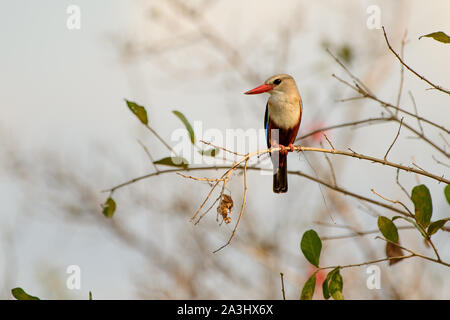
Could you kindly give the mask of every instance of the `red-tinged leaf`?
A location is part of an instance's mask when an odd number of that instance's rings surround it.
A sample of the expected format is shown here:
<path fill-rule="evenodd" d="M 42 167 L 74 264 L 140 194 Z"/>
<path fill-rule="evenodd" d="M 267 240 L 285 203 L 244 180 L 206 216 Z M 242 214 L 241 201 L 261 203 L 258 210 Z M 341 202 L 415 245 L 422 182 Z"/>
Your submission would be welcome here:
<path fill-rule="evenodd" d="M 314 294 L 316 281 L 316 273 L 314 273 L 305 283 L 301 293 L 300 300 L 312 300 Z"/>

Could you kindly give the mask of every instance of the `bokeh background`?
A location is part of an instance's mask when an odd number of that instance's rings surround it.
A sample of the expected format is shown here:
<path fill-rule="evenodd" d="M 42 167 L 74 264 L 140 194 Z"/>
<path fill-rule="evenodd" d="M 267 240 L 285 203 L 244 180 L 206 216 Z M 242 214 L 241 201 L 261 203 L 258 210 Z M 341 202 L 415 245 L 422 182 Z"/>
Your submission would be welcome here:
<path fill-rule="evenodd" d="M 381 30 L 367 28 L 368 6 L 377 5 L 393 47 L 399 52 L 402 39 L 407 30 L 404 56 L 408 64 L 436 83 L 449 88 L 449 46 L 420 36 L 435 31 L 450 32 L 450 1 L 239 1 L 199 0 L 193 1 L 57 0 L 33 1 L 17 0 L 0 3 L 0 88 L 0 191 L 0 299 L 12 299 L 10 289 L 18 286 L 43 299 L 87 299 L 91 290 L 95 299 L 281 299 L 280 271 L 284 273 L 287 299 L 297 299 L 308 276 L 314 271 L 300 252 L 299 243 L 303 232 L 313 227 L 323 237 L 376 229 L 376 217 L 380 214 L 391 216 L 391 212 L 368 206 L 299 177 L 290 176 L 290 191 L 284 195 L 272 194 L 272 178 L 250 171 L 247 209 L 231 245 L 216 254 L 212 253 L 228 239 L 233 226 L 215 222 L 215 209 L 195 227 L 189 220 L 209 191 L 209 185 L 173 174 L 154 177 L 116 191 L 117 210 L 112 220 L 103 216 L 101 206 L 108 194 L 101 191 L 154 170 L 138 140 L 145 144 L 157 159 L 169 153 L 131 114 L 123 101 L 125 97 L 147 107 L 150 125 L 168 141 L 173 130 L 184 127 L 170 111 L 181 110 L 191 122 L 201 121 L 205 129 L 262 128 L 266 96 L 247 97 L 242 94 L 276 73 L 289 73 L 295 77 L 305 104 L 300 135 L 322 126 L 380 116 L 383 110 L 379 104 L 365 100 L 338 101 L 355 95 L 330 75 L 347 76 L 324 48 L 329 48 L 382 99 L 396 103 L 400 80 L 400 65 L 387 48 Z M 366 267 L 342 270 L 346 299 L 450 299 L 450 272 L 446 267 L 414 258 L 391 266 L 381 262 L 381 289 L 368 290 Z M 369 189 L 412 205 L 395 181 L 396 170 L 349 158 L 333 157 L 338 184 L 357 193 L 379 200 Z M 398 123 L 380 123 L 369 126 L 334 130 L 327 133 L 336 148 L 382 157 L 398 131 Z M 356 263 L 385 256 L 384 242 L 371 236 L 324 241 L 321 266 Z M 420 115 L 449 128 L 449 97 L 434 90 L 406 71 L 400 105 L 413 112 L 409 91 L 413 93 Z M 448 175 L 448 167 L 437 163 L 432 157 L 449 164 L 445 157 L 403 129 L 389 159 L 404 164 L 416 163 L 434 173 Z M 433 220 L 449 215 L 442 184 L 412 174 L 400 173 L 401 184 L 409 191 L 417 184 L 426 183 L 433 197 Z M 330 180 L 330 170 L 322 154 L 290 155 L 289 168 Z M 431 256 L 432 252 L 414 230 L 400 230 L 402 245 Z M 81 266 L 81 290 L 69 290 L 66 286 L 67 265 Z M 234 221 L 242 199 L 242 176 L 236 175 L 227 187 L 235 202 Z M 81 10 L 81 30 L 69 30 L 66 26 L 68 5 L 77 5 Z M 434 240 L 444 261 L 450 260 L 449 233 L 438 232 Z M 425 134 L 448 151 L 448 136 L 424 124 Z M 317 147 L 324 138 L 317 134 L 301 143 Z M 216 177 L 220 172 L 200 172 L 198 176 Z M 417 127 L 415 119 L 408 119 L 408 124 Z M 323 298 L 318 288 L 315 298 Z"/>

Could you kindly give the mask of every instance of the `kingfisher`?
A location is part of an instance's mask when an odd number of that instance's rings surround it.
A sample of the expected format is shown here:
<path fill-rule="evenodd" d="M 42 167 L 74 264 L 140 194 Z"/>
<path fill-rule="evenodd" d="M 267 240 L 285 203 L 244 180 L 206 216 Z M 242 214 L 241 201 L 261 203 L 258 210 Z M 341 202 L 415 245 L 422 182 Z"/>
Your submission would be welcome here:
<path fill-rule="evenodd" d="M 247 94 L 258 94 L 267 92 L 270 96 L 266 105 L 264 124 L 266 135 L 266 139 L 268 148 L 280 148 L 280 152 L 273 152 L 271 157 L 274 168 L 273 183 L 273 193 L 284 193 L 288 190 L 287 167 L 287 157 L 288 151 L 294 151 L 294 143 L 300 126 L 302 114 L 302 101 L 295 80 L 289 74 L 278 74 L 269 78 L 261 85 L 244 93 Z"/>

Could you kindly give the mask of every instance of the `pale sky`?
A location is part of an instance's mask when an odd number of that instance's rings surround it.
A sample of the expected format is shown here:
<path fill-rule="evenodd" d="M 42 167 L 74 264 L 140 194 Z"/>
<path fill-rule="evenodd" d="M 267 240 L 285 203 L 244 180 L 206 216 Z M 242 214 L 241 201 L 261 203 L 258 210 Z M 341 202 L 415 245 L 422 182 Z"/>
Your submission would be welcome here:
<path fill-rule="evenodd" d="M 249 83 L 228 67 L 225 60 L 205 42 L 166 54 L 164 63 L 147 55 L 125 64 L 119 53 L 118 42 L 132 38 L 136 43 L 151 45 L 169 37 L 177 31 L 162 27 L 155 21 L 144 19 L 148 14 L 142 10 L 142 1 L 97 0 L 71 1 L 54 0 L 36 1 L 14 0 L 0 3 L 1 63 L 0 89 L 0 139 L 17 149 L 17 155 L 26 164 L 24 176 L 32 176 L 31 182 L 18 182 L 17 175 L 6 173 L 0 184 L 2 206 L 0 220 L 6 230 L 15 224 L 13 255 L 17 271 L 7 285 L 21 286 L 37 296 L 56 298 L 41 288 L 42 274 L 34 267 L 40 264 L 50 266 L 61 279 L 65 279 L 65 267 L 71 264 L 81 265 L 83 276 L 81 291 L 60 293 L 83 300 L 90 289 L 101 299 L 138 297 L 130 278 L 143 275 L 135 267 L 143 263 L 141 255 L 112 239 L 102 225 L 76 227 L 63 217 L 54 218 L 61 209 L 53 203 L 55 198 L 71 197 L 71 194 L 44 192 L 51 181 L 42 181 L 48 174 L 45 164 L 46 156 L 51 158 L 99 192 L 94 196 L 103 199 L 101 190 L 153 170 L 136 139 L 142 139 L 152 147 L 158 159 L 167 153 L 138 123 L 125 106 L 123 98 L 139 102 L 148 108 L 150 124 L 168 140 L 172 131 L 183 126 L 170 112 L 175 109 L 182 111 L 192 121 L 202 121 L 205 128 L 256 128 L 262 128 L 266 96 L 248 98 L 241 93 L 261 83 Z M 302 128 L 311 128 L 313 121 L 329 124 L 343 123 L 357 107 L 339 104 L 334 100 L 351 96 L 351 92 L 331 78 L 331 73 L 345 75 L 319 45 L 325 39 L 336 44 L 348 41 L 355 49 L 356 59 L 351 69 L 374 87 L 378 95 L 389 101 L 396 101 L 400 68 L 386 48 L 381 31 L 368 29 L 365 24 L 367 17 L 366 8 L 371 4 L 380 5 L 382 19 L 397 50 L 404 30 L 408 30 L 408 43 L 404 51 L 407 62 L 434 82 L 449 88 L 448 61 L 450 47 L 430 39 L 417 40 L 420 35 L 441 30 L 450 33 L 450 1 L 404 1 L 408 6 L 401 12 L 389 1 L 347 1 L 301 2 L 299 11 L 294 10 L 296 1 L 256 1 L 223 1 L 209 9 L 207 19 L 223 37 L 238 48 L 263 81 L 275 71 L 291 73 L 296 79 L 303 98 L 305 111 Z M 403 196 L 393 181 L 386 182 L 386 168 L 354 164 L 339 173 L 342 184 L 371 198 L 370 187 L 399 198 Z M 411 111 L 407 90 L 413 91 L 421 115 L 449 128 L 448 100 L 405 71 L 405 90 L 402 100 Z M 290 207 L 297 199 L 295 192 L 276 198 L 271 193 L 271 177 L 255 175 L 249 198 L 253 213 Z M 398 127 L 382 125 L 358 130 L 351 147 L 359 152 L 382 156 Z M 446 170 L 431 159 L 432 150 L 427 146 L 420 145 L 405 132 L 401 137 L 402 148 L 392 149 L 390 156 L 397 162 L 410 163 L 412 154 L 418 163 L 442 174 Z M 298 15 L 298 32 L 283 70 L 276 70 L 278 29 Z M 132 190 L 150 193 L 161 202 L 170 201 L 180 179 L 168 177 L 155 188 L 147 184 Z M 145 236 L 149 236 L 140 223 L 146 213 L 146 207 L 137 203 L 135 213 L 126 221 L 126 209 L 116 221 L 129 224 Z M 448 214 L 448 207 L 442 195 L 442 185 L 423 179 L 435 197 L 433 205 L 442 217 Z M 172 248 L 174 239 L 169 218 L 161 216 L 154 237 L 163 237 L 162 245 Z M 81 8 L 81 30 L 68 30 L 66 9 L 73 3 Z M 303 180 L 292 179 L 291 189 L 320 199 L 319 187 Z M 315 217 L 305 215 L 287 250 L 295 252 L 300 231 L 311 227 Z M 227 239 L 229 229 L 211 228 L 211 250 Z M 380 109 L 366 102 L 359 117 L 380 116 Z M 194 74 L 207 62 L 221 70 L 209 76 Z M 438 235 L 443 258 L 450 259 L 450 251 L 444 235 Z M 304 160 L 296 161 L 292 156 L 292 169 L 311 171 Z M 200 203 L 208 189 L 204 185 L 194 197 L 194 203 Z M 403 174 L 403 182 L 410 187 L 416 184 L 415 176 Z M 181 74 L 164 67 L 166 62 L 181 65 Z M 119 207 L 128 205 L 125 191 L 118 195 Z M 0 273 L 6 272 L 9 255 L 1 258 Z M 160 1 L 147 1 L 155 7 L 165 11 L 168 7 Z M 339 143 L 340 134 L 332 134 L 337 149 L 350 147 Z M 2 288 L 0 299 L 10 299 L 9 288 Z M 427 128 L 427 134 L 434 140 L 441 141 L 437 133 Z M 381 77 L 381 83 L 364 73 L 370 70 Z M 186 216 L 186 232 L 197 232 Z M 12 155 L 4 154 L 0 159 L 5 165 Z M 223 293 L 223 298 L 236 297 L 236 292 Z M 236 194 L 240 193 L 241 183 L 236 181 Z M 280 221 L 269 215 L 267 222 Z M 188 27 L 180 21 L 181 28 Z"/>

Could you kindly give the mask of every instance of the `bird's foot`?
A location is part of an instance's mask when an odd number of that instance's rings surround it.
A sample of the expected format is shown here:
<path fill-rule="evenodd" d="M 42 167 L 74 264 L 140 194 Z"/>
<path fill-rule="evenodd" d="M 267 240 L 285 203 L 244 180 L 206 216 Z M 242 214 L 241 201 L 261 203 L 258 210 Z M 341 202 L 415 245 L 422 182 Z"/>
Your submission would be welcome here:
<path fill-rule="evenodd" d="M 291 149 L 288 151 L 293 152 L 295 149 L 295 147 L 291 142 L 288 147 L 288 149 Z"/>
<path fill-rule="evenodd" d="M 288 153 L 288 151 L 284 145 L 279 145 L 280 151 L 279 150 L 280 155 L 282 155 L 286 156 Z"/>

